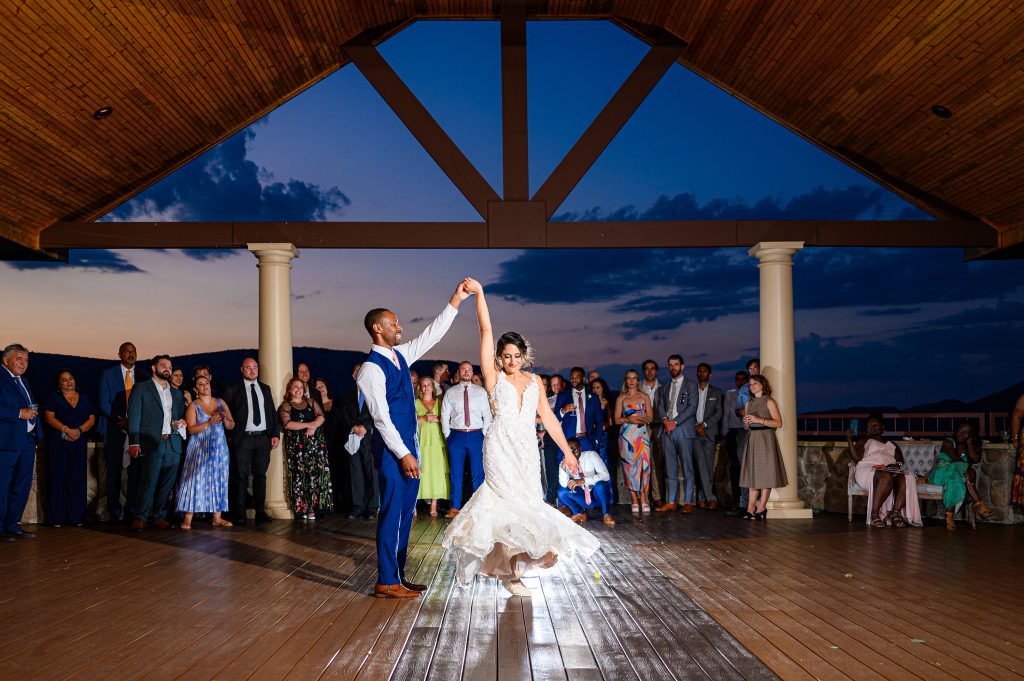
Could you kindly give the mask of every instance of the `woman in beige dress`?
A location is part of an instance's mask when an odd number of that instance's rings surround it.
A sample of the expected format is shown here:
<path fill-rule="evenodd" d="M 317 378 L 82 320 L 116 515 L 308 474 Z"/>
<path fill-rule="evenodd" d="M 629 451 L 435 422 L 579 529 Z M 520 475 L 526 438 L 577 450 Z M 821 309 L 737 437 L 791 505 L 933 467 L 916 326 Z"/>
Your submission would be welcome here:
<path fill-rule="evenodd" d="M 767 502 L 772 488 L 788 486 L 788 480 L 775 432 L 783 424 L 777 403 L 771 397 L 771 388 L 767 378 L 762 375 L 752 375 L 749 384 L 751 398 L 745 406 L 743 421 L 748 433 L 740 474 L 740 486 L 749 488 L 749 500 L 744 518 L 750 520 L 765 520 Z"/>

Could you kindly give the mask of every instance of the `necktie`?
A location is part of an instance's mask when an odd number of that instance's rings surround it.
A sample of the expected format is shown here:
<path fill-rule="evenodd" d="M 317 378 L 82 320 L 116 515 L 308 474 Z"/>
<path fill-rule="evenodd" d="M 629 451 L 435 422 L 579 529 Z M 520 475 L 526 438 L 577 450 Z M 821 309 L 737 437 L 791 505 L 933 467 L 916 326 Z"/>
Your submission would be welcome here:
<path fill-rule="evenodd" d="M 362 412 L 365 402 L 364 397 L 361 391 L 357 390 L 358 406 L 359 411 Z"/>
<path fill-rule="evenodd" d="M 256 388 L 256 384 L 252 383 L 250 387 L 252 406 L 252 421 L 254 426 L 260 426 L 262 422 L 262 416 L 259 404 Z"/>
<path fill-rule="evenodd" d="M 467 429 L 471 426 L 470 412 L 469 399 L 469 388 L 467 383 L 464 390 L 464 405 L 463 403 L 464 411 L 464 424 Z"/>
<path fill-rule="evenodd" d="M 20 376 L 15 376 L 15 380 L 28 404 L 32 404 L 33 402 L 29 393 Z M 35 423 L 35 419 L 30 419 L 26 422 L 29 426 L 29 432 L 33 429 Z"/>
<path fill-rule="evenodd" d="M 392 351 L 392 359 L 395 366 L 400 369 L 400 363 L 398 359 L 397 353 L 393 350 Z"/>
<path fill-rule="evenodd" d="M 124 382 L 126 397 L 126 404 L 130 396 L 131 392 L 134 384 L 132 374 L 129 370 L 125 372 Z"/>
<path fill-rule="evenodd" d="M 585 433 L 585 428 L 584 395 L 584 391 L 580 391 L 577 393 L 578 403 L 577 432 L 580 433 Z"/>
<path fill-rule="evenodd" d="M 674 419 L 677 414 L 677 404 L 679 389 L 681 381 L 673 381 L 670 392 L 669 405 L 669 418 Z"/>

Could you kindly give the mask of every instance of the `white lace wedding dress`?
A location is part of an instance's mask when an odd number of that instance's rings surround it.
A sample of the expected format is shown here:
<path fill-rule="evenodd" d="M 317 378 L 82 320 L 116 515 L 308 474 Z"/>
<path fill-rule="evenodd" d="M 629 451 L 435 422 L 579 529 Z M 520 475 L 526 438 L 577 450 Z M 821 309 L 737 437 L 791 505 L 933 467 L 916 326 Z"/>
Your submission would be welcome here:
<path fill-rule="evenodd" d="M 457 560 L 457 580 L 462 585 L 469 585 L 477 574 L 513 580 L 538 568 L 550 567 L 559 559 L 571 559 L 576 553 L 589 558 L 599 547 L 599 540 L 544 501 L 535 423 L 540 392 L 534 376 L 524 391 L 520 406 L 515 386 L 500 372 L 491 398 L 495 416 L 486 435 L 483 448 L 484 482 L 451 523 L 444 537 L 443 546 L 454 552 Z"/>

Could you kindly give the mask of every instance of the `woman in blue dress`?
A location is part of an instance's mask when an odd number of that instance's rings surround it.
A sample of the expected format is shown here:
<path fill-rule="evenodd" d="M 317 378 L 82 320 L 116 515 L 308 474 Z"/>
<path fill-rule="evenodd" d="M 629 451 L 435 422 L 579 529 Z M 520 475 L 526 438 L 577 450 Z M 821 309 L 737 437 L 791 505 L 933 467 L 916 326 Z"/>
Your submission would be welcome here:
<path fill-rule="evenodd" d="M 185 463 L 183 468 L 178 495 L 178 510 L 183 513 L 182 529 L 190 530 L 194 512 L 209 512 L 213 514 L 213 526 L 231 527 L 232 523 L 222 518 L 222 513 L 228 511 L 229 457 L 225 428 L 230 429 L 234 427 L 234 421 L 228 408 L 221 400 L 212 398 L 210 380 L 202 375 L 197 377 L 194 386 L 196 393 L 185 414 L 189 436 Z"/>
<path fill-rule="evenodd" d="M 46 516 L 50 525 L 58 528 L 67 523 L 77 526 L 83 525 L 87 504 L 87 433 L 95 424 L 95 412 L 87 395 L 78 392 L 74 375 L 68 369 L 58 373 L 58 390 L 51 394 L 44 407 L 44 415 L 47 426 L 46 435 Z"/>

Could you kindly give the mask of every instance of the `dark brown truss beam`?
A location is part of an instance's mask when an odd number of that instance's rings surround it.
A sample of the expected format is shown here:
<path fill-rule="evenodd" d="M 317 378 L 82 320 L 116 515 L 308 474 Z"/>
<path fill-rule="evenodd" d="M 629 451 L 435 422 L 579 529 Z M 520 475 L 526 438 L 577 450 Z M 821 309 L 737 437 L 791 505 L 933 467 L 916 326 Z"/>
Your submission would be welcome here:
<path fill-rule="evenodd" d="M 365 36 L 359 36 L 341 46 L 342 50 L 427 152 L 481 216 L 486 218 L 488 202 L 501 200 L 499 196 L 384 59 Z"/>
<path fill-rule="evenodd" d="M 533 240 L 496 241 L 485 222 L 280 222 L 154 223 L 59 223 L 41 232 L 42 249 L 94 248 L 115 249 L 157 248 L 245 248 L 249 242 L 287 242 L 302 248 L 464 248 L 469 249 L 533 247 L 548 248 L 647 248 L 730 247 L 749 246 L 762 241 L 803 241 L 808 246 L 859 247 L 967 247 L 990 248 L 998 244 L 997 232 L 985 223 L 975 221 L 709 221 L 547 222 Z"/>
<path fill-rule="evenodd" d="M 552 217 L 567 197 L 671 66 L 680 56 L 688 43 L 664 31 L 658 40 L 539 189 L 532 200 L 545 202 L 547 218 Z"/>

